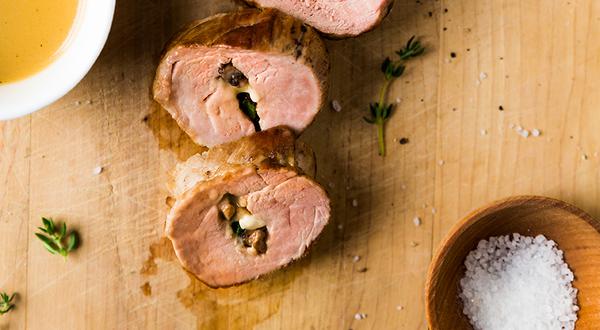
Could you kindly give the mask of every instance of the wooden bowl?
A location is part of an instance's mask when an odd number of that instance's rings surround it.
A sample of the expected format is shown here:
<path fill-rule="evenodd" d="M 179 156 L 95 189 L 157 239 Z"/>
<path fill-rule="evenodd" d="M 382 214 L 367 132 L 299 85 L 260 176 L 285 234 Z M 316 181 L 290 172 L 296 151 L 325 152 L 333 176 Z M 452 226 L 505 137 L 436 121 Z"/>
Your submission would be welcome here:
<path fill-rule="evenodd" d="M 462 303 L 458 295 L 460 289 L 459 281 L 465 274 L 464 261 L 468 253 L 475 248 L 478 242 L 491 236 L 505 235 L 517 232 L 523 235 L 534 236 L 541 234 L 557 242 L 559 248 L 564 251 L 565 259 L 575 276 L 574 286 L 579 290 L 577 299 L 580 307 L 576 329 L 600 329 L 600 223 L 581 210 L 567 203 L 550 198 L 534 196 L 520 196 L 499 201 L 473 212 L 456 224 L 442 243 L 430 266 L 426 286 L 426 313 L 430 330 L 450 330 L 473 329 L 462 312 Z"/>

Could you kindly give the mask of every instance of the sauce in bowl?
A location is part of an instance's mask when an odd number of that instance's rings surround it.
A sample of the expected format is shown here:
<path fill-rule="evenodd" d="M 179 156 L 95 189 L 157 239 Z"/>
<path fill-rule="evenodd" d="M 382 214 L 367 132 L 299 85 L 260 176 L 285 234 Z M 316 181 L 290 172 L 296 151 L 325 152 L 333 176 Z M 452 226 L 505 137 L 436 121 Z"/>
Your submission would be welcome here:
<path fill-rule="evenodd" d="M 42 70 L 48 65 L 60 54 L 61 48 L 65 42 L 73 25 L 77 10 L 79 0 L 0 0 L 0 84 L 17 81 L 28 77 Z"/>

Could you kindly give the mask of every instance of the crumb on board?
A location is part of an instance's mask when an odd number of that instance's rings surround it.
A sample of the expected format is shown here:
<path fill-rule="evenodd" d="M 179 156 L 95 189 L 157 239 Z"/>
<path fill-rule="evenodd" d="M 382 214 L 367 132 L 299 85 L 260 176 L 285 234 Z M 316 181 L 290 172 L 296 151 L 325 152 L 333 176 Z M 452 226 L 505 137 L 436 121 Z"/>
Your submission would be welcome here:
<path fill-rule="evenodd" d="M 396 308 L 396 310 L 400 311 L 404 310 L 404 306 L 400 305 L 397 305 Z"/>
<path fill-rule="evenodd" d="M 357 199 L 353 199 L 352 202 L 352 206 L 354 207 L 358 207 L 358 201 Z"/>
<path fill-rule="evenodd" d="M 356 313 L 354 316 L 355 320 L 361 320 L 366 318 L 367 316 L 367 314 L 363 313 Z"/>
<path fill-rule="evenodd" d="M 359 255 L 355 255 L 352 260 L 355 264 L 356 263 L 361 260 L 361 257 Z"/>
<path fill-rule="evenodd" d="M 443 160 L 439 160 L 438 163 L 438 165 L 443 166 L 445 163 L 445 161 Z"/>

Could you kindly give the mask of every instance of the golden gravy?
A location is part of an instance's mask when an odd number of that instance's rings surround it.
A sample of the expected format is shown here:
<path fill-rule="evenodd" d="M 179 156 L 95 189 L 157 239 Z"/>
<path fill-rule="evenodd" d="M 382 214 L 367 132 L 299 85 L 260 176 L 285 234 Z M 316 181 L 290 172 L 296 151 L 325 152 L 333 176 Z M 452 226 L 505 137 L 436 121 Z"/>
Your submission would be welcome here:
<path fill-rule="evenodd" d="M 62 45 L 66 39 L 73 24 L 79 0 L 0 0 L 0 83 L 16 81 L 27 77 L 41 70 L 53 61 Z"/>

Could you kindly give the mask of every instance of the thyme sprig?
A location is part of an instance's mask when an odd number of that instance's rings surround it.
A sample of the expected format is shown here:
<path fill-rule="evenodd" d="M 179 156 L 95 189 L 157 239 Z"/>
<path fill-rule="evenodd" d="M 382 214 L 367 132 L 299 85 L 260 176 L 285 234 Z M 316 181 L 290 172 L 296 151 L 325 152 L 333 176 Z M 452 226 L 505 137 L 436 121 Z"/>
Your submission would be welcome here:
<path fill-rule="evenodd" d="M 14 298 L 16 295 L 16 293 L 14 293 L 10 296 L 4 292 L 0 292 L 0 315 L 6 314 L 7 313 L 14 308 L 14 304 L 12 302 Z"/>
<path fill-rule="evenodd" d="M 405 64 L 409 59 L 417 57 L 423 54 L 425 49 L 413 35 L 404 47 L 395 52 L 400 59 L 393 61 L 388 57 L 382 62 L 381 69 L 385 79 L 379 94 L 379 101 L 369 104 L 370 117 L 365 116 L 364 119 L 367 123 L 375 125 L 377 129 L 378 148 L 380 156 L 385 156 L 385 123 L 391 116 L 394 106 L 393 104 L 385 102 L 390 87 L 393 82 L 404 74 L 406 68 Z"/>
<path fill-rule="evenodd" d="M 67 230 L 66 223 L 63 222 L 61 226 L 57 226 L 51 218 L 42 217 L 43 227 L 37 227 L 43 233 L 34 233 L 39 238 L 46 249 L 51 253 L 60 255 L 66 258 L 69 253 L 77 248 L 79 243 L 79 237 L 76 231 L 70 231 L 67 235 Z"/>

